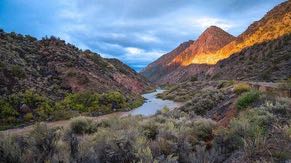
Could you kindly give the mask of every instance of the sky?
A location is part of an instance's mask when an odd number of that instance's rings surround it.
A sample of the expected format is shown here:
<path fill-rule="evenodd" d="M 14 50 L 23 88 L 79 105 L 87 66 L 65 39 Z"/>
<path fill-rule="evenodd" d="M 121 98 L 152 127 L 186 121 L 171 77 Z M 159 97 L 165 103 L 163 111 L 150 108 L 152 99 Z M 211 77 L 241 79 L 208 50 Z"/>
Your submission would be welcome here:
<path fill-rule="evenodd" d="M 0 27 L 7 32 L 13 32 L 31 35 L 40 39 L 45 36 L 49 36 L 54 35 L 71 43 L 82 49 L 89 49 L 107 58 L 117 58 L 124 62 L 133 68 L 138 71 L 164 54 L 171 51 L 181 43 L 190 40 L 195 40 L 208 26 L 215 25 L 236 36 L 243 32 L 251 23 L 263 17 L 272 8 L 285 0 L 0 0 Z"/>

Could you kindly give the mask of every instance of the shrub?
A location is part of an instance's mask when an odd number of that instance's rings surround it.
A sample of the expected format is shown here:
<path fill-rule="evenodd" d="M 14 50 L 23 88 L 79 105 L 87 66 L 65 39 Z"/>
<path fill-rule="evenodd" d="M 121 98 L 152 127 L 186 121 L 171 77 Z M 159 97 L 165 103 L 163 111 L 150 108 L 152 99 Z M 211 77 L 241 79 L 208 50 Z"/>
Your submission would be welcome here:
<path fill-rule="evenodd" d="M 236 118 L 232 119 L 230 123 L 228 128 L 220 128 L 215 131 L 215 146 L 218 146 L 218 148 L 224 148 L 225 152 L 231 152 L 237 149 L 244 147 L 245 143 L 245 140 L 251 141 L 255 143 L 256 139 L 261 139 L 262 137 L 266 137 L 268 133 L 268 128 L 272 126 L 273 124 L 273 115 L 270 113 L 264 110 L 262 110 L 258 108 L 253 108 L 255 109 L 247 110 L 245 111 L 240 113 L 240 115 Z"/>
<path fill-rule="evenodd" d="M 32 162 L 46 162 L 50 160 L 53 156 L 57 150 L 57 144 L 60 139 L 61 135 L 60 129 L 58 128 L 48 128 L 48 126 L 44 123 L 39 123 L 35 125 L 33 130 L 30 134 L 29 141 L 28 140 L 29 145 L 31 148 L 32 156 L 34 161 Z"/>
<path fill-rule="evenodd" d="M 43 102 L 39 107 L 39 108 L 35 110 L 36 116 L 37 114 L 38 119 L 43 120 L 47 120 L 52 114 L 55 111 L 51 103 L 45 102 Z"/>
<path fill-rule="evenodd" d="M 60 109 L 75 110 L 82 112 L 94 111 L 98 111 L 100 107 L 99 102 L 99 98 L 100 98 L 99 94 L 94 93 L 90 92 L 80 92 L 82 93 L 78 93 L 68 94 L 62 102 L 61 101 L 60 107 L 63 107 Z"/>
<path fill-rule="evenodd" d="M 190 80 L 193 82 L 198 80 L 197 76 L 192 76 Z"/>
<path fill-rule="evenodd" d="M 291 110 L 289 106 L 288 108 L 288 103 L 283 100 L 279 100 L 274 102 L 272 101 L 267 101 L 262 105 L 260 107 L 261 110 L 265 110 L 270 112 L 274 114 L 275 115 L 279 115 L 281 117 L 285 117 L 290 118 L 291 116 Z"/>
<path fill-rule="evenodd" d="M 103 96 L 101 103 L 105 105 L 112 105 L 110 106 L 114 109 L 120 109 L 125 107 L 125 99 L 123 95 L 120 92 L 114 91 L 107 93 L 104 95 Z"/>
<path fill-rule="evenodd" d="M 22 66 L 17 65 L 13 65 L 11 69 L 11 71 L 12 75 L 17 77 L 20 78 L 24 78 L 25 76 L 25 74 L 24 70 L 20 67 Z"/>
<path fill-rule="evenodd" d="M 77 134 L 92 133 L 96 131 L 97 129 L 96 125 L 92 122 L 93 121 L 87 118 L 83 117 L 80 116 L 80 117 L 73 118 L 70 123 L 70 125 L 72 132 Z"/>
<path fill-rule="evenodd" d="M 246 159 L 246 161 L 255 162 L 260 161 L 258 162 L 270 162 L 265 160 L 263 161 L 262 161 L 262 157 L 267 158 L 265 157 L 271 153 L 269 153 L 270 145 L 267 141 L 267 138 L 263 136 L 259 136 L 252 139 L 245 139 L 243 140 L 244 144 L 244 159 Z"/>
<path fill-rule="evenodd" d="M 32 120 L 33 120 L 33 114 L 32 113 L 28 113 L 24 115 L 24 121 L 28 122 Z"/>
<path fill-rule="evenodd" d="M 234 87 L 234 91 L 236 94 L 240 94 L 244 92 L 246 92 L 250 90 L 250 85 L 245 83 L 238 83 L 240 84 L 236 84 Z"/>
<path fill-rule="evenodd" d="M 39 95 L 38 93 L 33 90 L 27 90 L 23 93 L 20 93 L 12 95 L 9 98 L 9 103 L 15 108 L 17 108 L 22 105 L 20 104 L 25 104 L 31 109 L 36 109 L 44 103 L 46 102 L 49 103 L 49 100 L 43 96 Z"/>
<path fill-rule="evenodd" d="M 162 115 L 163 114 L 167 113 L 171 110 L 166 106 L 162 108 L 164 109 L 161 110 Z"/>
<path fill-rule="evenodd" d="M 146 138 L 153 140 L 155 139 L 158 133 L 158 127 L 155 123 L 151 122 L 147 123 L 143 125 L 142 124 L 141 131 Z"/>
<path fill-rule="evenodd" d="M 137 137 L 133 145 L 134 151 L 135 149 L 135 154 L 141 163 L 142 162 L 154 162 L 152 152 L 150 148 L 148 147 L 148 143 L 146 138 L 142 137 Z"/>
<path fill-rule="evenodd" d="M 210 119 L 206 119 L 203 118 L 199 119 L 198 119 L 192 124 L 194 128 L 194 130 L 198 137 L 199 138 L 203 140 L 209 139 L 212 135 L 212 131 L 215 127 L 216 126 L 216 122 Z"/>
<path fill-rule="evenodd" d="M 236 103 L 236 107 L 240 110 L 244 109 L 248 107 L 253 103 L 259 99 L 260 95 L 260 93 L 258 91 L 252 90 L 251 91 L 243 93 L 238 99 Z"/>
<path fill-rule="evenodd" d="M 69 73 L 68 71 L 66 75 L 69 77 L 76 77 L 77 76 L 77 72 L 73 71 L 69 71 Z"/>
<path fill-rule="evenodd" d="M 220 154 L 218 150 L 217 152 L 213 147 L 211 150 L 207 150 L 206 146 L 203 146 L 197 145 L 196 144 L 195 149 L 196 152 L 190 155 L 189 160 L 190 158 L 191 162 L 198 163 L 206 163 L 210 162 L 208 163 L 219 162 L 215 159 L 218 159 Z"/>
<path fill-rule="evenodd" d="M 0 99 L 0 116 L 1 120 L 3 118 L 11 117 L 15 117 L 18 116 L 18 112 L 14 109 L 13 108 L 6 100 L 2 99 Z"/>
<path fill-rule="evenodd" d="M 19 146 L 15 143 L 15 139 L 10 136 L 1 136 L 0 143 L 0 162 L 5 162 L 10 163 L 21 162 L 21 150 Z"/>
<path fill-rule="evenodd" d="M 256 138 L 256 137 L 265 135 L 267 133 L 267 129 L 272 125 L 273 121 L 273 116 L 270 112 L 262 110 L 255 108 L 256 109 L 248 110 L 240 114 L 239 118 L 233 119 L 230 123 L 230 133 L 239 136 L 243 138 Z"/>
<path fill-rule="evenodd" d="M 137 99 L 133 99 L 135 100 L 131 103 L 129 103 L 129 108 L 132 109 L 142 106 L 142 105 L 144 102 L 144 98 L 142 97 L 138 97 Z"/>
<path fill-rule="evenodd" d="M 90 82 L 90 79 L 86 76 L 88 75 L 82 74 L 78 74 L 78 79 L 77 77 L 78 83 L 78 84 L 83 85 L 84 85 Z"/>
<path fill-rule="evenodd" d="M 105 129 L 101 129 L 94 135 L 93 144 L 93 148 L 95 151 L 94 155 L 100 160 L 94 162 L 137 162 L 136 159 L 133 148 L 133 143 L 134 137 L 130 136 L 133 134 L 126 132 L 119 132 L 116 130 Z M 88 153 L 88 150 L 83 152 Z"/>
<path fill-rule="evenodd" d="M 215 90 L 209 89 L 211 90 L 202 90 L 198 92 L 193 96 L 191 101 L 184 105 L 181 109 L 184 111 L 188 113 L 192 111 L 193 111 L 198 115 L 204 115 L 208 112 L 207 111 L 211 109 L 222 101 L 225 97 L 223 92 L 219 90 Z"/>

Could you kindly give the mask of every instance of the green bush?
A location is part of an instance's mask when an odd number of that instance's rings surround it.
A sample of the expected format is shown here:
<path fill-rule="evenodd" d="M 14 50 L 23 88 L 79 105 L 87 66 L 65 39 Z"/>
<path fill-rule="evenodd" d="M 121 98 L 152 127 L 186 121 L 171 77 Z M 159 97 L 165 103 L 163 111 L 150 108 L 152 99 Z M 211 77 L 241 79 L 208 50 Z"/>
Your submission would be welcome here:
<path fill-rule="evenodd" d="M 0 119 L 10 117 L 14 117 L 18 116 L 18 112 L 14 109 L 13 108 L 6 100 L 2 99 L 0 99 Z"/>
<path fill-rule="evenodd" d="M 161 111 L 162 114 L 168 113 L 170 110 L 166 105 Z"/>
<path fill-rule="evenodd" d="M 99 94 L 88 92 L 80 92 L 82 93 L 78 93 L 68 94 L 65 98 L 60 104 L 61 109 L 70 110 L 76 110 L 82 112 L 97 111 L 100 109 L 99 100 L 100 97 Z"/>
<path fill-rule="evenodd" d="M 115 104 L 116 109 L 120 109 L 124 107 L 125 105 L 125 99 L 123 95 L 119 92 L 115 91 L 110 91 L 112 92 L 109 92 L 104 95 L 103 96 L 102 104 L 108 105 L 112 105 Z"/>
<path fill-rule="evenodd" d="M 33 114 L 32 113 L 28 113 L 24 115 L 24 120 L 25 122 L 29 122 L 29 121 L 33 120 Z"/>
<path fill-rule="evenodd" d="M 46 120 L 53 114 L 54 110 L 55 112 L 54 105 L 46 101 L 42 103 L 35 111 L 36 115 L 39 120 Z"/>
<path fill-rule="evenodd" d="M 43 96 L 39 95 L 36 91 L 31 90 L 27 90 L 23 93 L 20 93 L 12 95 L 9 98 L 9 103 L 15 108 L 17 108 L 22 105 L 20 104 L 25 104 L 30 108 L 34 110 L 35 109 L 36 109 L 44 103 L 49 103 L 49 100 Z"/>
<path fill-rule="evenodd" d="M 134 101 L 130 103 L 129 104 L 129 108 L 132 109 L 137 108 L 141 106 L 142 106 L 142 105 L 144 102 L 144 98 L 143 97 L 139 97 L 136 99 L 134 99 Z"/>
<path fill-rule="evenodd" d="M 260 96 L 260 92 L 253 90 L 252 90 L 248 92 L 243 93 L 241 96 L 240 95 L 236 103 L 236 107 L 240 110 L 244 109 L 248 107 L 253 103 L 258 100 Z"/>
<path fill-rule="evenodd" d="M 94 125 L 93 121 L 87 118 L 80 116 L 81 117 L 76 117 L 71 120 L 70 125 L 72 132 L 78 134 L 91 133 L 95 132 L 97 128 L 95 124 Z"/>

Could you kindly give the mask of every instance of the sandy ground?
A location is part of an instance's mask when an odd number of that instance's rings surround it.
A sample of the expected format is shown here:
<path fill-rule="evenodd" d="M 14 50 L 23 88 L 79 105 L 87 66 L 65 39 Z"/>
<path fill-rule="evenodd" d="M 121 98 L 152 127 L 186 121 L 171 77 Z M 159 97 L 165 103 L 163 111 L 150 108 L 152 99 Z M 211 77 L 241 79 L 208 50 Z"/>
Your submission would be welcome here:
<path fill-rule="evenodd" d="M 14 134 L 20 135 L 29 133 L 32 129 L 33 129 L 34 125 L 31 125 L 21 128 L 7 129 L 9 130 L 0 131 L 0 138 L 1 136 L 2 135 L 16 135 Z M 113 113 L 101 116 L 95 117 L 86 117 L 93 120 L 94 121 L 98 121 L 110 118 L 111 117 L 124 117 L 129 115 L 129 112 L 115 112 L 117 113 Z M 61 127 L 66 128 L 69 126 L 70 122 L 70 120 L 60 120 L 62 121 L 46 122 L 45 122 L 49 128 L 57 127 Z"/>

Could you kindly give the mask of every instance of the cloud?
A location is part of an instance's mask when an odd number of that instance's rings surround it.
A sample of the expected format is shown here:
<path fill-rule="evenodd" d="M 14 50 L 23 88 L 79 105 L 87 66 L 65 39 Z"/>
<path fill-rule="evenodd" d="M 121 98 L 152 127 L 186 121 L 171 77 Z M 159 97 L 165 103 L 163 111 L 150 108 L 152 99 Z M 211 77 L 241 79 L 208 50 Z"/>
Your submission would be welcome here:
<path fill-rule="evenodd" d="M 126 47 L 125 49 L 124 47 L 125 55 L 125 60 L 128 61 L 150 61 L 156 59 L 161 56 L 161 55 L 166 53 L 165 51 L 155 50 L 148 51 L 146 50 L 134 47 Z"/>
<path fill-rule="evenodd" d="M 224 30 L 228 30 L 233 27 L 235 26 L 235 24 L 229 21 L 223 19 L 207 17 L 202 17 L 204 18 L 200 18 L 194 21 L 195 24 L 200 27 L 204 29 L 209 27 L 210 26 L 215 25 L 213 26 L 217 26 L 224 29 Z"/>
<path fill-rule="evenodd" d="M 213 0 L 209 1 L 201 0 L 102 0 L 15 0 L 4 0 L 0 2 L 0 27 L 8 31 L 14 31 L 19 33 L 28 34 L 41 38 L 46 35 L 55 35 L 83 49 L 89 49 L 106 57 L 115 57 L 137 69 L 148 64 L 167 52 L 171 51 L 182 42 L 196 39 L 207 26 L 215 25 L 227 30 L 232 34 L 237 35 L 244 31 L 249 24 L 263 16 L 263 15 L 275 5 L 285 0 Z"/>
<path fill-rule="evenodd" d="M 143 51 L 143 50 L 138 48 L 132 47 L 128 47 L 126 48 L 125 49 L 125 50 L 129 56 L 133 56 L 132 57 L 140 55 Z"/>
<path fill-rule="evenodd" d="M 153 35 L 149 34 L 137 34 L 136 37 L 140 39 L 140 40 L 145 42 L 148 43 L 157 43 L 161 41 L 159 38 Z"/>

